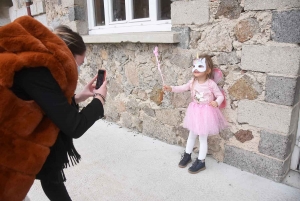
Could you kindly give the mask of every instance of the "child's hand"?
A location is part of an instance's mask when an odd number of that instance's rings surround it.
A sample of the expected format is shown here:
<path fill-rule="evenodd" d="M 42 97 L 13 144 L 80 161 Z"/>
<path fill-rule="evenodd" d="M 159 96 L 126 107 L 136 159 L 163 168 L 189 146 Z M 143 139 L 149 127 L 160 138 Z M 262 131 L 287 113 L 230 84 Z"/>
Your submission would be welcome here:
<path fill-rule="evenodd" d="M 213 107 L 218 107 L 218 103 L 215 101 L 213 101 L 208 104 Z"/>
<path fill-rule="evenodd" d="M 171 92 L 172 90 L 173 89 L 169 86 L 165 85 L 164 87 L 163 85 L 163 90 L 166 91 Z"/>

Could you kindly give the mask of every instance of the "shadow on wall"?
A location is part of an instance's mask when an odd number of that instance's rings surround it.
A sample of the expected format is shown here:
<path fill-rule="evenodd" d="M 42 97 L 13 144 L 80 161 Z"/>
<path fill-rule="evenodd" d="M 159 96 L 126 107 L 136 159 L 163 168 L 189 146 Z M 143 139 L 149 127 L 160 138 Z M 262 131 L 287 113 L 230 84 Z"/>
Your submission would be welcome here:
<path fill-rule="evenodd" d="M 1 0 L 0 3 L 0 8 L 5 7 L 12 7 L 13 5 L 12 0 Z M 1 16 L 1 12 L 0 14 Z"/>
<path fill-rule="evenodd" d="M 1 0 L 0 3 L 0 27 L 11 22 L 9 15 L 9 8 L 13 6 L 12 1 L 10 0 Z"/>

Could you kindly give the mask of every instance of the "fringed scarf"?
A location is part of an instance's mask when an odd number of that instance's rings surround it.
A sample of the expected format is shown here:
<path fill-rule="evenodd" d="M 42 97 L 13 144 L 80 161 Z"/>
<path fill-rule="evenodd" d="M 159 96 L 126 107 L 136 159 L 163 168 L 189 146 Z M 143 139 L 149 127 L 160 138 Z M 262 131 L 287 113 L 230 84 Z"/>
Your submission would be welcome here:
<path fill-rule="evenodd" d="M 41 170 L 37 175 L 37 179 L 39 179 L 57 183 L 66 181 L 66 178 L 63 169 L 78 164 L 81 158 L 81 157 L 75 148 L 73 143 L 73 139 L 70 137 L 66 135 L 61 132 L 59 132 L 57 139 L 55 143 L 50 149 L 51 150 L 49 155 Z M 72 106 L 76 107 L 78 110 L 79 108 L 74 99 L 73 97 L 72 102 Z"/>

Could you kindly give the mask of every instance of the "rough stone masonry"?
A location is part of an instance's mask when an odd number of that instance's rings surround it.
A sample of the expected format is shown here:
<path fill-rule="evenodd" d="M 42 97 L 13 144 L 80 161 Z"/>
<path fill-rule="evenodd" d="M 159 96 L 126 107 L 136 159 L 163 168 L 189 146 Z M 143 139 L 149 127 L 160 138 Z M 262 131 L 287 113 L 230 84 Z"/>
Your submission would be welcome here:
<path fill-rule="evenodd" d="M 100 67 L 107 69 L 109 81 L 107 102 L 105 108 L 107 120 L 115 122 L 120 125 L 167 142 L 184 146 L 189 132 L 181 126 L 190 97 L 189 92 L 181 94 L 162 93 L 162 82 L 156 66 L 156 61 L 152 51 L 158 45 L 161 57 L 161 66 L 167 85 L 180 85 L 186 83 L 191 77 L 191 71 L 192 61 L 197 54 L 207 53 L 212 56 L 215 66 L 223 71 L 225 78 L 222 86 L 226 92 L 227 105 L 223 112 L 229 123 L 230 127 L 219 135 L 209 138 L 209 152 L 215 159 L 264 177 L 280 182 L 288 172 L 297 129 L 299 108 L 300 22 L 300 4 L 299 0 L 173 0 L 171 6 L 172 31 L 180 33 L 180 43 L 176 44 L 132 43 L 88 44 L 87 59 L 81 71 L 78 88 L 79 89 L 92 78 Z M 83 34 L 88 34 L 88 25 L 86 15 L 86 1 L 72 1 L 68 0 L 50 1 L 36 0 L 45 8 L 48 26 L 54 26 L 60 23 L 66 24 Z"/>
<path fill-rule="evenodd" d="M 283 1 L 279 0 L 262 2 L 258 0 L 228 0 L 216 1 L 198 0 L 196 1 L 174 1 L 171 6 L 172 20 L 172 31 L 180 32 L 181 40 L 179 44 L 150 44 L 132 43 L 110 44 L 94 44 L 88 45 L 88 58 L 86 64 L 81 73 L 79 82 L 83 84 L 93 76 L 99 66 L 103 67 L 108 71 L 109 79 L 109 91 L 107 103 L 105 107 L 106 115 L 108 120 L 166 142 L 184 146 L 189 132 L 181 126 L 190 97 L 189 92 L 182 94 L 164 93 L 161 98 L 162 82 L 158 72 L 155 59 L 152 50 L 158 45 L 161 56 L 162 70 L 168 85 L 180 85 L 186 83 L 191 77 L 191 71 L 192 61 L 197 54 L 207 53 L 212 56 L 215 66 L 221 69 L 226 77 L 223 86 L 226 92 L 227 106 L 223 112 L 231 126 L 219 135 L 209 138 L 209 152 L 216 159 L 250 172 L 277 181 L 282 181 L 289 169 L 293 144 L 296 135 L 299 109 L 299 86 L 300 42 L 299 29 L 300 13 L 298 0 Z"/>

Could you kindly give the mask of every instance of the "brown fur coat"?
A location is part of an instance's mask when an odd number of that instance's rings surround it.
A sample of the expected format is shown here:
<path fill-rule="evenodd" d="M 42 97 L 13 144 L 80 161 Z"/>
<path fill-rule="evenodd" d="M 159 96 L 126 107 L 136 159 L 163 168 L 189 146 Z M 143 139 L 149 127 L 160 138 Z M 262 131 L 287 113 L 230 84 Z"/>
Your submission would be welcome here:
<path fill-rule="evenodd" d="M 34 181 L 36 175 L 42 167 L 50 151 L 49 147 L 53 145 L 57 137 L 59 130 L 43 113 L 39 106 L 33 101 L 25 101 L 18 98 L 12 93 L 10 89 L 13 85 L 15 72 L 23 68 L 31 68 L 43 66 L 48 68 L 60 86 L 63 92 L 70 102 L 76 87 L 78 74 L 76 64 L 73 55 L 63 41 L 39 22 L 31 17 L 26 16 L 16 19 L 15 21 L 0 28 L 0 156 L 0 201 L 21 201 L 26 195 Z"/>

